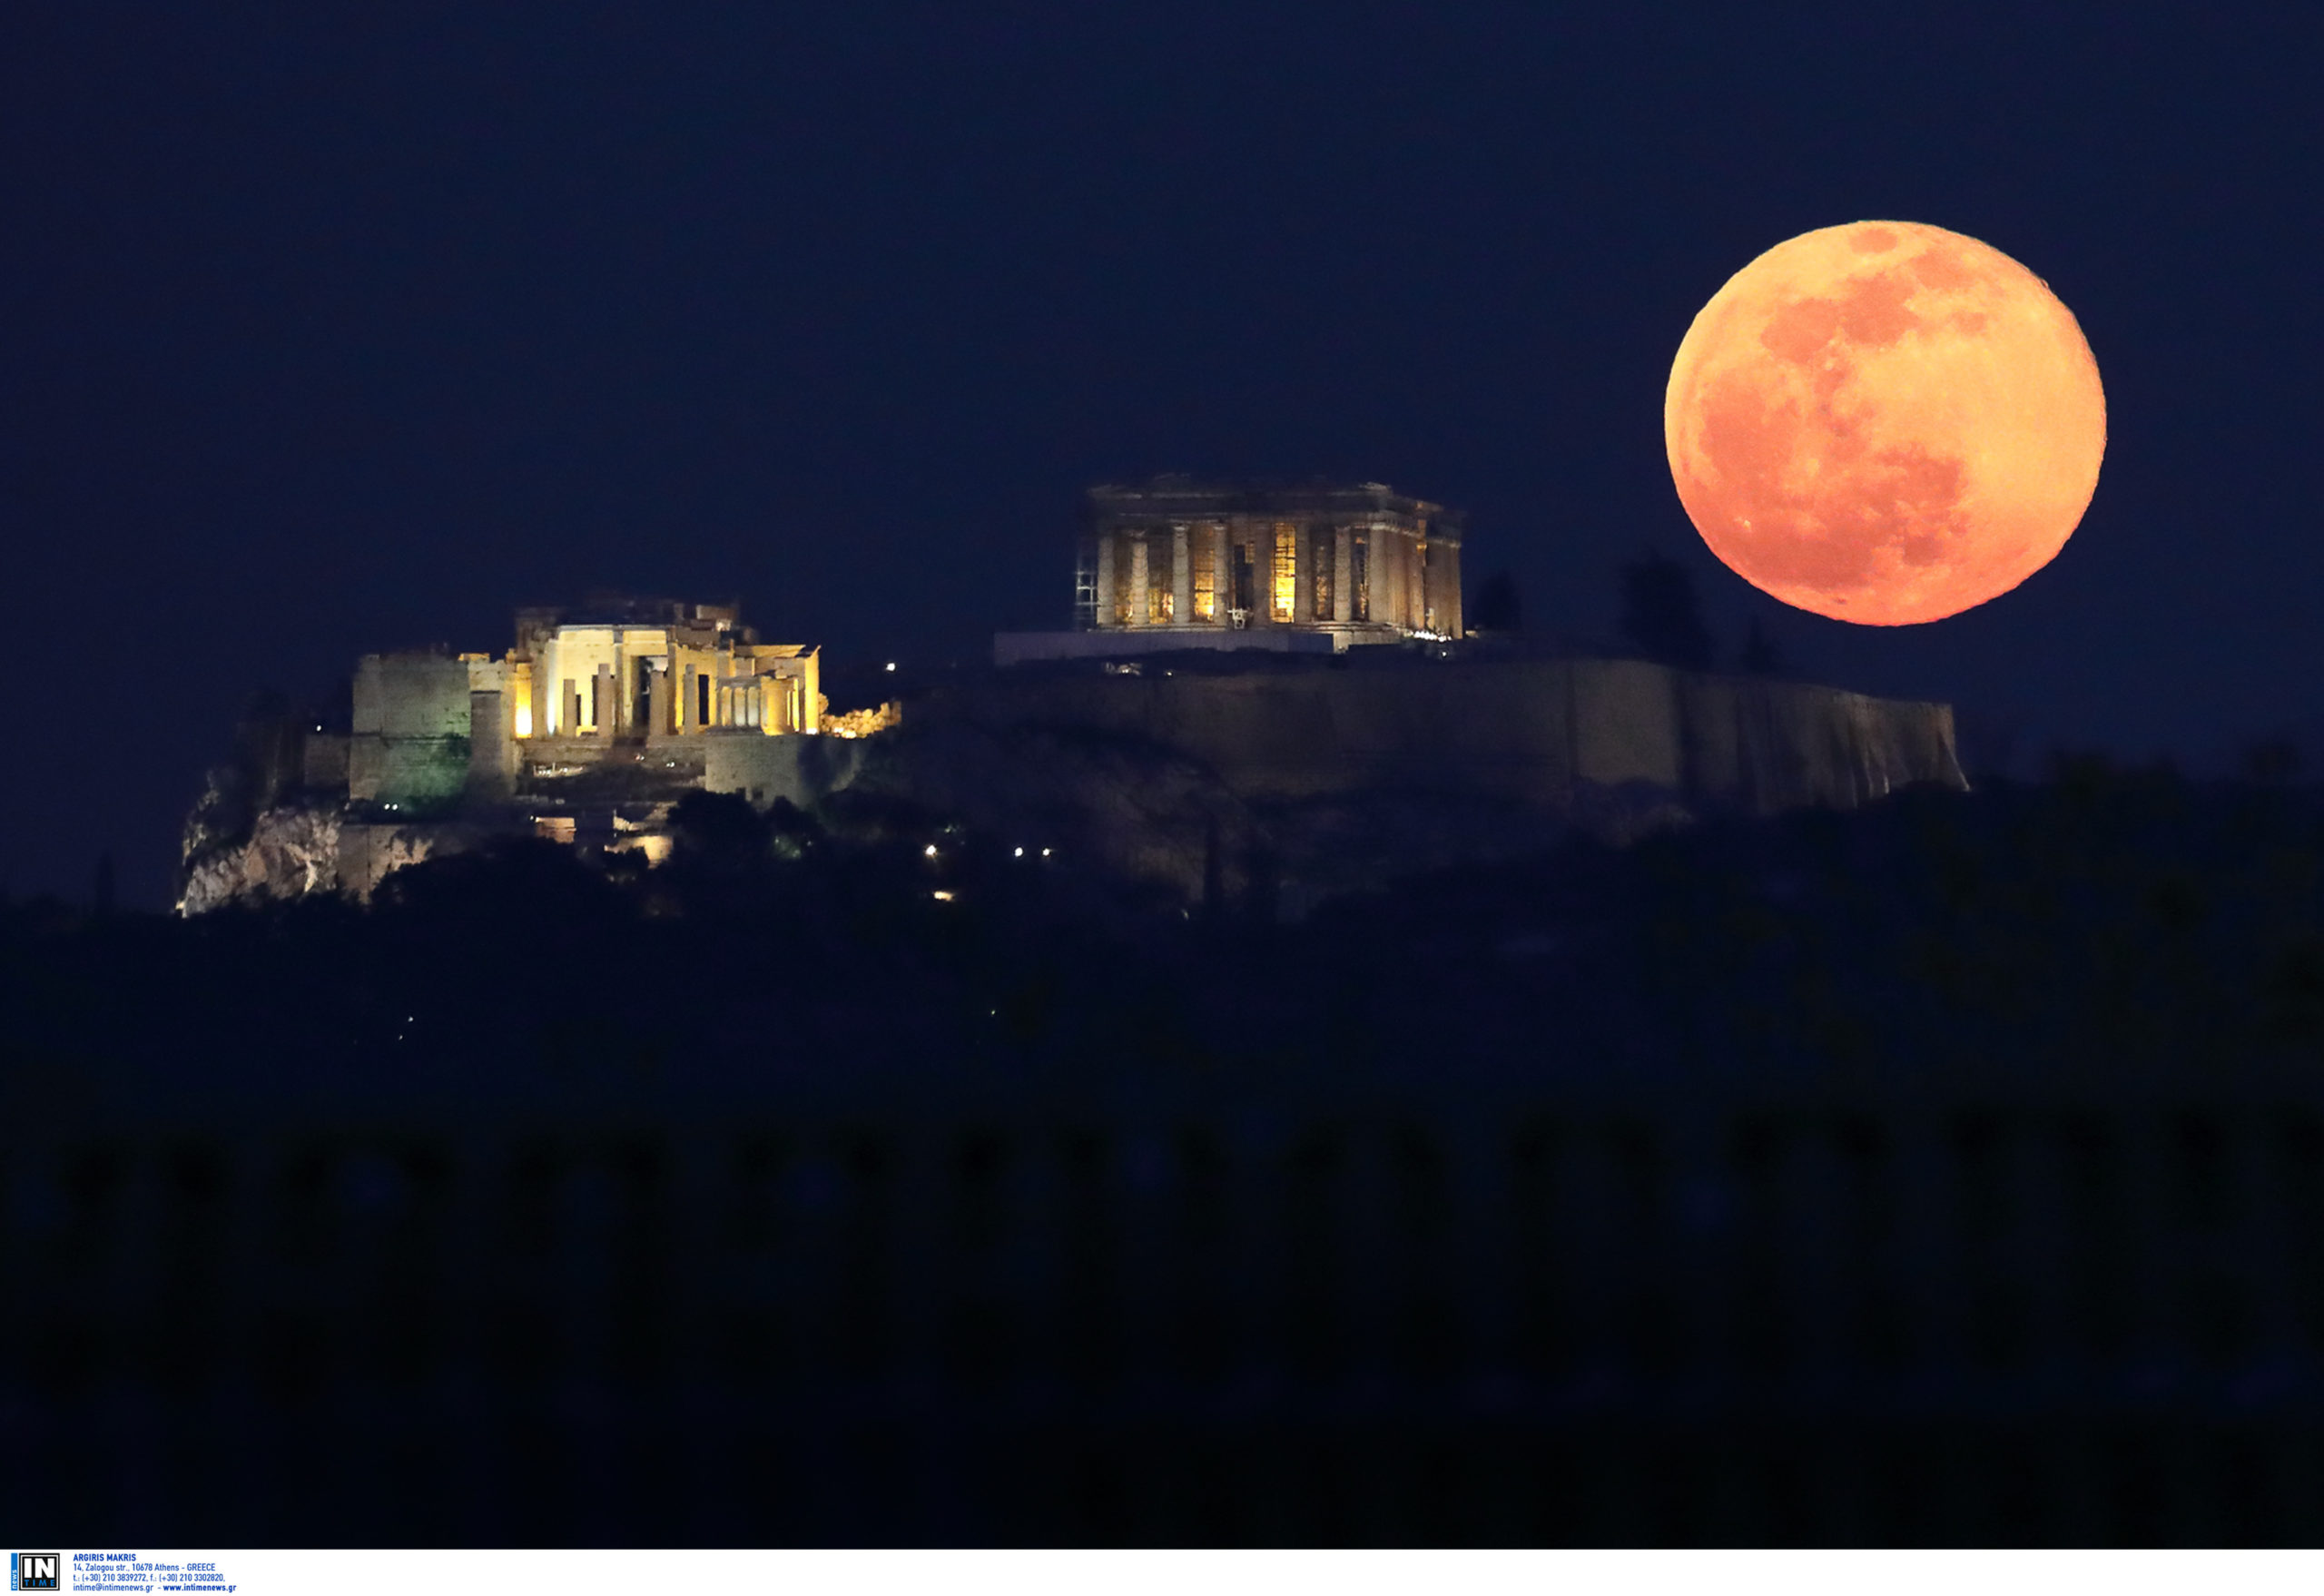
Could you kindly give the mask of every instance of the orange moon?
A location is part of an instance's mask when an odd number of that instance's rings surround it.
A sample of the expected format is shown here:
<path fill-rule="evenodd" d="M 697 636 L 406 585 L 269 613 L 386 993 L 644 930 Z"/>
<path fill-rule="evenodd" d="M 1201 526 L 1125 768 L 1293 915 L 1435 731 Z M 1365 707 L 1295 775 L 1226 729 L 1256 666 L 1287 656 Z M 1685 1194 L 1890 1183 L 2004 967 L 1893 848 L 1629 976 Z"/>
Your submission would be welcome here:
<path fill-rule="evenodd" d="M 2094 492 L 2105 440 L 2104 399 L 2096 365 L 2074 317 L 2028 269 L 1982 241 L 1922 223 L 1867 222 L 1809 232 L 1766 251 L 1729 280 L 1695 318 L 1678 351 L 1666 390 L 1666 446 L 1675 484 L 1688 516 L 1712 550 L 1736 575 L 1787 604 L 1836 619 L 1870 625 L 1904 626 L 1946 618 L 2013 589 L 2055 557 L 2078 525 Z"/>

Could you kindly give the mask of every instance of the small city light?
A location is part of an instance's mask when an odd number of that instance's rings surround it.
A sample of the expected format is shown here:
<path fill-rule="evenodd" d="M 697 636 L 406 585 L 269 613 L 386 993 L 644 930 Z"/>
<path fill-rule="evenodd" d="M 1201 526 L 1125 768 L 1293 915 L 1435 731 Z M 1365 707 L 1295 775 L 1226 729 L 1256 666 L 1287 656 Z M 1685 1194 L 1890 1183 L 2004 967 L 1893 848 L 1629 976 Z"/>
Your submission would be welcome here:
<path fill-rule="evenodd" d="M 936 901 L 948 902 L 954 901 L 954 895 L 951 892 L 944 890 L 937 890 L 931 894 Z"/>
<path fill-rule="evenodd" d="M 1053 851 L 1049 847 L 1045 847 L 1041 849 L 1041 856 L 1045 858 L 1049 857 Z"/>
<path fill-rule="evenodd" d="M 895 662 L 887 662 L 884 668 L 888 672 L 892 673 L 897 669 L 897 665 Z"/>
<path fill-rule="evenodd" d="M 933 842 L 925 846 L 924 852 L 925 856 L 931 858 L 936 857 L 938 853 L 938 848 Z"/>
<path fill-rule="evenodd" d="M 1014 849 L 1012 856 L 1019 858 L 1023 857 L 1025 851 L 1021 845 Z"/>

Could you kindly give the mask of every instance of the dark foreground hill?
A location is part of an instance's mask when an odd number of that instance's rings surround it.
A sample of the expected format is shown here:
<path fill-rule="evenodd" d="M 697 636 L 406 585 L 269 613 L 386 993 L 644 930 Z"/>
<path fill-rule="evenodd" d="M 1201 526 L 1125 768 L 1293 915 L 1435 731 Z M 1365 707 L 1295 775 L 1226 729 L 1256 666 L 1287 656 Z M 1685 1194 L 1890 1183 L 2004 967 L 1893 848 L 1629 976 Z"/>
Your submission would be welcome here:
<path fill-rule="evenodd" d="M 1 1115 L 11 1128 L 0 1266 L 28 1292 L 0 1330 L 1 1502 L 55 1539 L 223 1543 L 682 1543 L 1031 1541 L 2313 1541 L 2324 1509 L 2324 802 L 2292 785 L 2211 786 L 2083 764 L 2037 787 L 1907 793 L 1855 813 L 1713 824 L 1418 881 L 1288 922 L 1262 860 L 1205 912 L 1128 893 L 1071 859 L 864 796 L 814 816 L 691 800 L 668 867 L 607 875 L 544 844 L 438 860 L 394 876 L 369 911 L 322 901 L 181 921 L 11 908 L 0 974 Z"/>

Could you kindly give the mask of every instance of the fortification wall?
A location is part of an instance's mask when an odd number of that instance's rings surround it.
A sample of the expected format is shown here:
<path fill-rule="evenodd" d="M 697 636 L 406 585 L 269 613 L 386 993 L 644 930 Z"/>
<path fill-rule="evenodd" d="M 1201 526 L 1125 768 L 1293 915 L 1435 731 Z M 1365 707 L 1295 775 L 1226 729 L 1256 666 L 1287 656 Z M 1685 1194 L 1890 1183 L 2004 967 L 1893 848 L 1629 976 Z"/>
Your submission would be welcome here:
<path fill-rule="evenodd" d="M 352 685 L 352 732 L 357 735 L 425 738 L 469 735 L 470 731 L 469 666 L 461 660 L 424 654 L 367 655 L 359 660 Z"/>
<path fill-rule="evenodd" d="M 799 735 L 768 736 L 754 731 L 716 731 L 697 738 L 704 760 L 703 787 L 711 792 L 739 793 L 762 809 L 782 797 L 803 806 L 851 783 L 862 764 L 867 744 L 862 739 Z"/>
<path fill-rule="evenodd" d="M 304 736 L 302 747 L 302 782 L 309 788 L 329 790 L 344 788 L 349 782 L 350 738 L 344 734 L 311 731 Z"/>
<path fill-rule="evenodd" d="M 471 796 L 505 798 L 513 791 L 517 764 L 517 749 L 504 693 L 497 688 L 469 692 L 471 735 L 468 743 L 468 791 Z"/>
<path fill-rule="evenodd" d="M 537 734 L 517 742 L 519 767 L 525 771 L 586 766 L 606 763 L 609 752 L 618 747 L 625 759 L 636 752 L 633 744 L 616 744 L 613 740 L 599 736 L 562 735 L 555 736 Z"/>
<path fill-rule="evenodd" d="M 353 684 L 351 731 L 348 754 L 348 783 L 350 799 L 359 802 L 423 807 L 456 801 L 468 784 L 472 716 L 468 664 L 429 654 L 366 655 L 359 663 Z"/>
<path fill-rule="evenodd" d="M 1696 803 L 1762 813 L 1812 802 L 1846 807 L 1918 780 L 1965 787 L 1955 754 L 1950 705 L 1877 699 L 1812 684 L 1701 675 L 1641 661 L 1582 659 L 1403 663 L 1393 668 L 1278 670 L 1235 674 L 1000 677 L 940 694 L 931 710 L 994 725 L 1091 727 L 1140 738 L 1201 762 L 1245 798 L 1303 799 L 1365 790 L 1485 796 L 1547 809 L 1570 808 L 1579 787 L 1648 783 Z"/>
<path fill-rule="evenodd" d="M 360 802 L 422 807 L 453 803 L 465 794 L 469 778 L 470 745 L 466 736 L 428 738 L 357 735 L 350 740 L 348 782 L 350 798 Z"/>

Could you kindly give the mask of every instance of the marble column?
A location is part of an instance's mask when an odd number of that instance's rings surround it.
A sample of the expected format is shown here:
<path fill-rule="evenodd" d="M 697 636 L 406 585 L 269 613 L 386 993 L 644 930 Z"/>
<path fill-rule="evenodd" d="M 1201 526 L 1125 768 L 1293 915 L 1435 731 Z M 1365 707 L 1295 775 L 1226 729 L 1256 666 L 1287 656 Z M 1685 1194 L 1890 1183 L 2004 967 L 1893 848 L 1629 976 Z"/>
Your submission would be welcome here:
<path fill-rule="evenodd" d="M 1151 595 L 1148 539 L 1146 534 L 1134 535 L 1132 548 L 1128 624 L 1133 626 L 1142 626 L 1149 623 Z"/>
<path fill-rule="evenodd" d="M 1172 585 L 1173 601 L 1171 621 L 1172 626 L 1183 626 L 1192 624 L 1194 601 L 1193 575 L 1189 557 L 1189 530 L 1185 525 L 1173 527 L 1171 536 Z"/>
<path fill-rule="evenodd" d="M 672 680 L 667 659 L 656 659 L 651 662 L 649 679 L 649 725 L 645 732 L 648 738 L 663 735 L 670 729 L 672 719 Z"/>
<path fill-rule="evenodd" d="M 1334 529 L 1334 558 L 1332 591 L 1334 621 L 1344 624 L 1353 620 L 1353 535 L 1350 528 L 1343 526 Z"/>
<path fill-rule="evenodd" d="M 534 734 L 539 736 L 556 735 L 562 723 L 561 678 L 556 671 L 556 645 L 552 637 L 536 648 L 532 670 L 532 697 Z"/>
<path fill-rule="evenodd" d="M 1417 538 L 1400 539 L 1399 551 L 1400 623 L 1408 629 L 1416 629 L 1420 624 L 1418 551 Z"/>
<path fill-rule="evenodd" d="M 1393 527 L 1374 531 L 1372 550 L 1373 618 L 1396 626 L 1402 623 L 1399 596 L 1402 543 L 1401 534 Z"/>
<path fill-rule="evenodd" d="M 1099 627 L 1111 626 L 1115 622 L 1115 537 L 1109 529 L 1098 535 L 1097 549 L 1093 626 Z"/>
<path fill-rule="evenodd" d="M 1213 557 L 1213 624 L 1222 628 L 1231 626 L 1230 610 L 1233 604 L 1233 546 L 1229 524 L 1223 520 L 1214 524 L 1210 532 Z"/>

